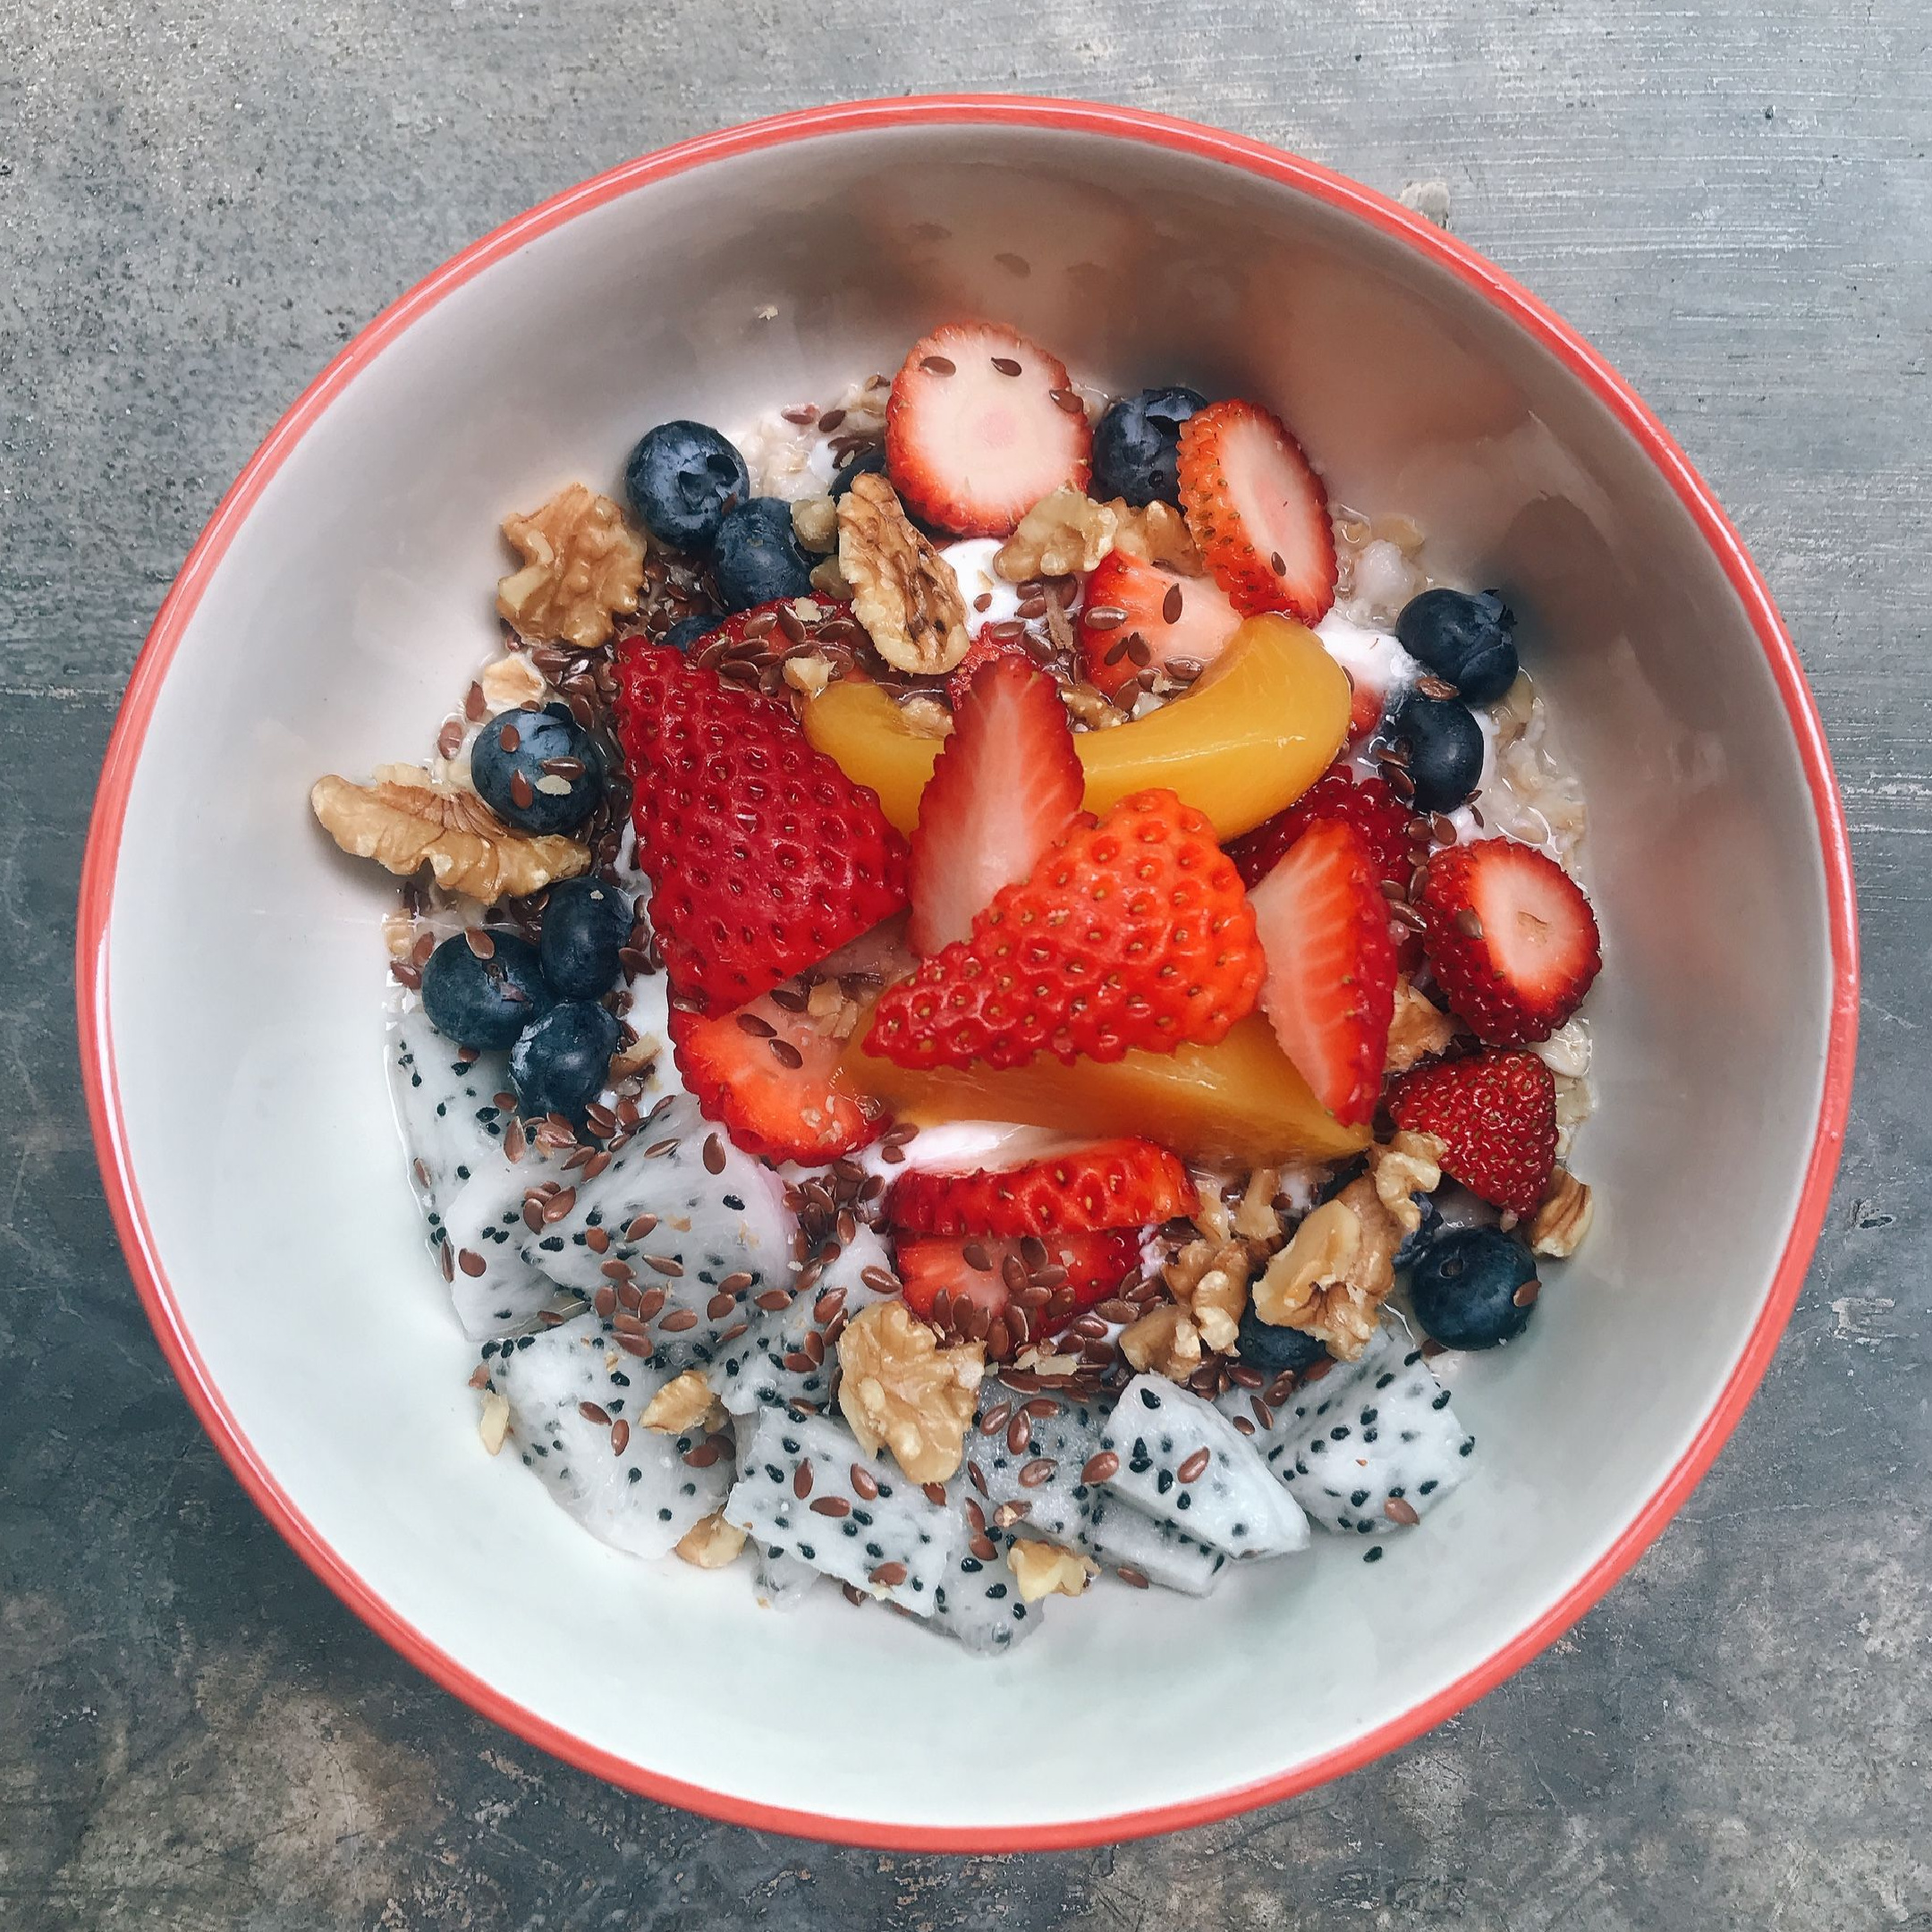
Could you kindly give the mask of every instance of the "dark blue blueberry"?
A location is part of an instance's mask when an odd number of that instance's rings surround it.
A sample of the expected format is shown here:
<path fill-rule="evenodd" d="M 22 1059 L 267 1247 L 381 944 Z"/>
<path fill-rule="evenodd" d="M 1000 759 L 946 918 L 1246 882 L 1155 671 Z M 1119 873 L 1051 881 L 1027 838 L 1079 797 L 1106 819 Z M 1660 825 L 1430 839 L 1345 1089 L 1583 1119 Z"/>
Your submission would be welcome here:
<path fill-rule="evenodd" d="M 1521 1242 L 1492 1226 L 1454 1229 L 1438 1236 L 1414 1263 L 1410 1277 L 1410 1296 L 1417 1318 L 1434 1339 L 1450 1348 L 1476 1350 L 1494 1347 L 1521 1334 L 1530 1320 L 1535 1296 L 1532 1287 L 1527 1299 L 1518 1299 L 1522 1291 L 1537 1281 L 1535 1259 Z"/>
<path fill-rule="evenodd" d="M 664 543 L 682 551 L 705 553 L 714 547 L 724 514 L 751 497 L 750 477 L 741 454 L 714 428 L 691 420 L 674 420 L 656 426 L 637 445 L 626 466 L 625 485 L 633 509 L 645 526 Z"/>
<path fill-rule="evenodd" d="M 497 714 L 479 731 L 471 750 L 471 775 L 478 792 L 498 816 L 518 829 L 539 835 L 560 833 L 579 825 L 596 808 L 602 792 L 601 761 L 589 735 L 572 718 L 566 708 L 555 707 L 540 711 L 518 709 Z"/>
<path fill-rule="evenodd" d="M 1241 1318 L 1236 1352 L 1243 1363 L 1271 1376 L 1288 1370 L 1300 1372 L 1327 1355 L 1326 1346 L 1314 1336 L 1294 1328 L 1263 1322 L 1250 1301 Z"/>
<path fill-rule="evenodd" d="M 612 987 L 620 973 L 619 951 L 628 941 L 633 912 L 627 895 L 597 877 L 581 877 L 552 886 L 544 909 L 539 950 L 544 976 L 555 993 L 567 999 L 597 999 Z"/>
<path fill-rule="evenodd" d="M 811 564 L 793 535 L 790 504 L 778 498 L 754 498 L 727 513 L 718 529 L 715 555 L 715 576 L 718 595 L 729 610 L 744 610 L 775 599 L 802 597 L 809 594 Z"/>
<path fill-rule="evenodd" d="M 556 1004 L 524 1030 L 511 1049 L 508 1064 L 522 1116 L 532 1117 L 554 1112 L 575 1121 L 607 1081 L 609 1060 L 618 1046 L 618 1022 L 600 1005 L 579 1000 Z"/>
<path fill-rule="evenodd" d="M 857 450 L 835 472 L 828 492 L 835 501 L 843 496 L 850 488 L 853 480 L 861 474 L 886 474 L 886 456 L 884 444 L 874 444 Z"/>
<path fill-rule="evenodd" d="M 1101 417 L 1092 438 L 1093 494 L 1099 498 L 1124 497 L 1132 505 L 1143 506 L 1156 499 L 1178 504 L 1177 453 L 1181 424 L 1207 406 L 1206 398 L 1190 388 L 1179 386 L 1146 390 L 1114 402 Z"/>
<path fill-rule="evenodd" d="M 1416 1232 L 1406 1235 L 1393 1258 L 1393 1266 L 1398 1268 L 1406 1268 L 1411 1266 L 1432 1239 L 1441 1219 L 1440 1211 L 1432 1197 L 1424 1193 L 1415 1193 L 1410 1197 L 1420 1212 L 1420 1223 Z"/>
<path fill-rule="evenodd" d="M 509 1046 L 527 1025 L 550 1007 L 554 998 L 543 978 L 537 947 L 509 933 L 483 934 L 479 928 L 477 943 L 489 945 L 489 957 L 479 957 L 467 936 L 459 934 L 440 943 L 422 969 L 421 994 L 428 1016 L 439 1033 L 461 1046 L 480 1049 Z"/>
<path fill-rule="evenodd" d="M 1408 773 L 1414 784 L 1414 804 L 1421 812 L 1448 812 L 1464 803 L 1478 786 L 1483 765 L 1484 741 L 1481 729 L 1467 707 L 1456 699 L 1434 699 L 1414 691 L 1406 692 L 1387 715 L 1381 735 L 1391 744 L 1408 746 Z"/>
<path fill-rule="evenodd" d="M 681 619 L 665 632 L 660 641 L 666 646 L 680 651 L 688 651 L 697 643 L 717 629 L 723 620 L 716 614 L 700 614 Z"/>
<path fill-rule="evenodd" d="M 1404 606 L 1397 620 L 1397 636 L 1403 648 L 1436 676 L 1455 686 L 1465 703 L 1485 703 L 1504 695 L 1518 675 L 1519 657 L 1513 634 L 1514 615 L 1495 590 L 1473 595 L 1438 587 L 1421 593 Z"/>

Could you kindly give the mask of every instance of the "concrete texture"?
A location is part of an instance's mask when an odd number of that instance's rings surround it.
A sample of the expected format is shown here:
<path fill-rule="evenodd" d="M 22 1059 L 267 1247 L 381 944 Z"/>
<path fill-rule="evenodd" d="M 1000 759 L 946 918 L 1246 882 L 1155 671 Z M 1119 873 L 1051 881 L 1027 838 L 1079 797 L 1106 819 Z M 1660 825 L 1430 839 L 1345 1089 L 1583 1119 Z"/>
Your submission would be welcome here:
<path fill-rule="evenodd" d="M 1932 1648 L 1925 1110 L 1932 794 L 1927 316 L 1932 312 L 1932 28 L 1920 0 L 990 0 L 945 14 L 911 0 L 657 0 L 635 6 L 508 0 L 164 0 L 157 7 L 0 0 L 0 1043 L 16 1097 L 0 1130 L 0 1926 L 23 1928 L 1932 1928 Z M 1577 322 L 1636 381 L 1708 476 L 1770 575 L 1819 693 L 1849 796 L 1863 891 L 1868 991 L 1859 1098 L 1829 1230 L 1771 1378 L 1712 1477 L 1628 1582 L 1555 1650 L 1438 1734 L 1331 1789 L 1225 1826 L 1113 1852 L 968 1862 L 826 1851 L 665 1812 L 571 1773 L 468 1714 L 368 1635 L 299 1565 L 226 1475 L 163 1368 L 112 1239 L 85 1135 L 69 1010 L 72 901 L 89 791 L 122 682 L 165 585 L 226 482 L 287 401 L 358 325 L 456 247 L 531 201 L 621 157 L 713 125 L 828 97 L 967 87 L 1088 95 L 1180 112 L 1279 141 L 1387 189 L 1439 178 L 1456 228 Z"/>

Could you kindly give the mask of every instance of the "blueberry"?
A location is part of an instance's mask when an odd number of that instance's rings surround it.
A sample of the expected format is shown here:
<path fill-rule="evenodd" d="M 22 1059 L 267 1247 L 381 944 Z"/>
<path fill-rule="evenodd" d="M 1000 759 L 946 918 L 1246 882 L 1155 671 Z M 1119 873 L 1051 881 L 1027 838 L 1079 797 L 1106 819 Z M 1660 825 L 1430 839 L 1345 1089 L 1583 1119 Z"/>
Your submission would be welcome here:
<path fill-rule="evenodd" d="M 1416 1193 L 1410 1196 L 1420 1213 L 1420 1221 L 1416 1232 L 1406 1234 L 1393 1258 L 1393 1267 L 1402 1269 L 1410 1267 L 1433 1239 L 1441 1221 L 1440 1211 L 1432 1197 L 1424 1193 Z"/>
<path fill-rule="evenodd" d="M 744 610 L 772 600 L 809 595 L 811 564 L 793 535 L 790 504 L 778 498 L 754 498 L 726 513 L 718 529 L 715 554 L 715 577 L 719 596 L 728 610 Z"/>
<path fill-rule="evenodd" d="M 1456 686 L 1462 699 L 1471 704 L 1489 702 L 1506 691 L 1518 675 L 1519 656 L 1512 633 L 1515 620 L 1512 612 L 1495 590 L 1473 595 L 1439 587 L 1423 592 L 1405 605 L 1397 620 L 1397 637 L 1404 648 L 1438 677 Z"/>
<path fill-rule="evenodd" d="M 1262 1320 L 1250 1301 L 1240 1319 L 1237 1354 L 1244 1363 L 1271 1376 L 1285 1370 L 1301 1371 L 1326 1355 L 1326 1346 L 1314 1336 L 1294 1328 L 1272 1325 Z"/>
<path fill-rule="evenodd" d="M 555 1005 L 524 1030 L 511 1049 L 508 1065 L 522 1116 L 533 1117 L 554 1112 L 575 1121 L 607 1081 L 609 1062 L 619 1043 L 618 1022 L 603 1006 L 585 1001 L 567 1001 Z"/>
<path fill-rule="evenodd" d="M 619 950 L 628 942 L 633 914 L 629 899 L 614 886 L 592 877 L 581 877 L 553 886 L 545 904 L 539 949 L 544 977 L 554 992 L 564 998 L 595 1000 L 610 989 L 620 973 Z"/>
<path fill-rule="evenodd" d="M 717 628 L 722 619 L 715 614 L 700 614 L 681 619 L 665 632 L 660 641 L 674 649 L 687 651 Z"/>
<path fill-rule="evenodd" d="M 1435 699 L 1411 690 L 1399 699 L 1384 721 L 1383 736 L 1392 744 L 1406 744 L 1410 751 L 1409 775 L 1415 785 L 1413 804 L 1423 812 L 1449 811 L 1462 804 L 1475 791 L 1481 775 L 1485 750 L 1482 731 L 1467 706 L 1455 699 Z"/>
<path fill-rule="evenodd" d="M 1480 1226 L 1452 1230 L 1440 1235 L 1416 1261 L 1410 1276 L 1410 1297 L 1417 1318 L 1431 1337 L 1451 1348 L 1476 1350 L 1496 1346 L 1521 1334 L 1529 1322 L 1535 1296 L 1520 1302 L 1519 1292 L 1537 1281 L 1535 1259 L 1522 1244 L 1495 1227 Z"/>
<path fill-rule="evenodd" d="M 640 440 L 624 471 L 627 494 L 639 518 L 656 538 L 675 549 L 703 553 L 713 548 L 724 514 L 751 497 L 750 476 L 741 453 L 716 430 L 698 422 L 679 419 L 659 424 Z"/>
<path fill-rule="evenodd" d="M 479 1049 L 509 1046 L 527 1025 L 551 1007 L 554 998 L 543 978 L 538 949 L 525 940 L 500 931 L 484 937 L 479 929 L 479 943 L 490 945 L 488 957 L 480 957 L 467 936 L 459 934 L 440 943 L 422 970 L 421 994 L 428 1018 L 438 1032 L 462 1046 Z"/>
<path fill-rule="evenodd" d="M 836 470 L 829 488 L 829 495 L 835 500 L 843 496 L 850 488 L 853 480 L 861 474 L 885 474 L 886 470 L 886 456 L 884 444 L 875 444 L 859 449 Z"/>
<path fill-rule="evenodd" d="M 1093 495 L 1100 498 L 1123 497 L 1134 506 L 1144 506 L 1155 499 L 1178 504 L 1177 453 L 1180 425 L 1208 404 L 1205 397 L 1188 387 L 1148 389 L 1114 402 L 1102 416 L 1092 438 Z"/>
<path fill-rule="evenodd" d="M 479 731 L 471 750 L 471 775 L 478 792 L 498 816 L 519 830 L 542 835 L 563 832 L 581 823 L 597 806 L 602 791 L 601 761 L 590 739 L 563 706 L 539 711 L 519 709 L 497 714 Z M 561 773 L 552 768 L 561 761 L 574 761 Z"/>

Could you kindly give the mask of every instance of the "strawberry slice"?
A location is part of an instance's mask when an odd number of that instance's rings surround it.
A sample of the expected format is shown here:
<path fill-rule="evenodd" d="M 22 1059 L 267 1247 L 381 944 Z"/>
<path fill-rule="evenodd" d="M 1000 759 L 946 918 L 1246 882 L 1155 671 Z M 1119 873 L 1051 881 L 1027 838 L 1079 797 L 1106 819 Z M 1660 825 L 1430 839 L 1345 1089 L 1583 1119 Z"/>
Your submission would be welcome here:
<path fill-rule="evenodd" d="M 944 326 L 916 344 L 893 382 L 887 406 L 886 443 L 888 475 L 905 505 L 917 518 L 962 536 L 1006 536 L 1038 500 L 1062 486 L 1083 489 L 1089 475 L 1090 430 L 1063 363 L 1031 342 L 999 324 L 959 323 Z"/>
<path fill-rule="evenodd" d="M 886 1216 L 894 1227 L 920 1235 L 963 1235 L 976 1232 L 1013 1238 L 1150 1225 L 1180 1216 L 1192 1216 L 1199 1205 L 1195 1188 L 1183 1165 L 1167 1150 L 1144 1140 L 1115 1139 L 1014 1168 L 954 1174 L 914 1171 L 897 1178 L 886 1195 Z"/>
<path fill-rule="evenodd" d="M 1402 804 L 1385 780 L 1377 776 L 1358 778 L 1346 762 L 1331 767 L 1292 806 L 1229 843 L 1226 850 L 1250 890 L 1262 880 L 1308 827 L 1318 820 L 1336 818 L 1352 826 L 1365 836 L 1375 861 L 1377 878 L 1406 887 L 1416 866 L 1412 852 L 1419 841 L 1410 831 L 1413 809 Z"/>
<path fill-rule="evenodd" d="M 1275 416 L 1253 403 L 1234 400 L 1214 403 L 1188 419 L 1181 428 L 1178 463 L 1181 502 L 1188 525 L 1215 579 L 1243 614 L 1283 610 L 1312 625 L 1333 606 L 1336 564 L 1326 491 L 1292 435 Z"/>
<path fill-rule="evenodd" d="M 1026 880 L 1005 887 L 972 919 L 970 938 L 951 944 L 882 996 L 867 1041 L 869 1050 L 909 1068 L 1021 1065 L 1043 1049 L 1071 1064 L 1079 1055 L 1115 1062 L 1132 1047 L 1170 1053 L 1184 1042 L 1215 1043 L 1252 1008 L 1264 966 L 1250 911 L 1233 866 L 1215 844 L 1210 821 L 1168 790 L 1153 789 L 1122 799 L 1097 826 L 1079 825 L 1047 852 Z"/>
<path fill-rule="evenodd" d="M 882 1129 L 885 1108 L 850 1091 L 836 1077 L 846 1034 L 839 1032 L 843 1000 L 822 999 L 814 1013 L 808 990 L 795 982 L 758 997 L 733 1013 L 708 1019 L 671 1008 L 670 1030 L 679 1074 L 706 1117 L 724 1125 L 735 1144 L 748 1153 L 771 1159 L 824 1164 L 869 1143 Z"/>
<path fill-rule="evenodd" d="M 1105 557 L 1088 580 L 1078 630 L 1089 680 L 1111 699 L 1147 668 L 1164 668 L 1176 660 L 1191 660 L 1199 670 L 1218 657 L 1242 619 L 1224 593 L 1210 578 L 1188 578 L 1114 549 Z"/>
<path fill-rule="evenodd" d="M 852 783 L 833 759 L 812 748 L 790 705 L 737 689 L 666 647 L 632 637 L 620 645 L 617 726 L 632 783 L 638 864 L 653 883 L 649 915 L 674 987 L 719 1013 L 742 1005 L 891 916 L 906 900 L 906 849 L 869 789 Z"/>
<path fill-rule="evenodd" d="M 975 676 L 987 665 L 1003 659 L 1031 664 L 1033 660 L 1022 636 L 997 637 L 991 623 L 982 627 L 972 638 L 966 654 L 946 678 L 947 702 L 955 709 L 962 703 Z"/>
<path fill-rule="evenodd" d="M 1029 662 L 1002 657 L 982 665 L 955 710 L 953 731 L 945 742 L 919 804 L 919 819 L 911 842 L 911 944 L 924 957 L 970 935 L 974 916 L 988 906 L 1000 888 L 1028 877 L 1045 853 L 1080 818 L 1085 778 L 1055 680 Z"/>
<path fill-rule="evenodd" d="M 988 1237 L 900 1237 L 895 1243 L 896 1266 L 906 1305 L 943 1333 L 985 1340 L 990 1359 L 1007 1359 L 1033 1340 L 1055 1333 L 1087 1309 L 1114 1295 L 1140 1268 L 1140 1247 L 1138 1231 L 1114 1231 L 1008 1240 Z"/>
<path fill-rule="evenodd" d="M 1545 1039 L 1578 1008 L 1601 967 L 1600 936 L 1589 902 L 1580 887 L 1543 851 L 1498 837 L 1442 849 L 1430 858 L 1416 903 L 1425 920 L 1424 950 L 1447 1003 L 1486 1044 L 1521 1045 Z"/>
<path fill-rule="evenodd" d="M 1360 675 L 1351 672 L 1351 705 L 1347 742 L 1352 746 L 1362 744 L 1372 736 L 1379 725 L 1386 708 L 1386 692 L 1377 689 Z"/>
<path fill-rule="evenodd" d="M 1521 1051 L 1487 1051 L 1464 1059 L 1419 1068 L 1402 1077 L 1389 1089 L 1388 1108 L 1398 1127 L 1434 1136 L 1444 1144 L 1443 1168 L 1479 1197 L 1525 1217 L 1534 1215 L 1546 1195 L 1554 1172 L 1555 1139 L 1555 1089 L 1551 1072 L 1535 1055 Z"/>
<path fill-rule="evenodd" d="M 1258 996 L 1284 1051 L 1339 1122 L 1356 1125 L 1370 1120 L 1378 1099 L 1394 1004 L 1397 959 L 1373 853 L 1364 835 L 1344 820 L 1322 819 L 1311 824 L 1250 895 L 1268 969 Z"/>

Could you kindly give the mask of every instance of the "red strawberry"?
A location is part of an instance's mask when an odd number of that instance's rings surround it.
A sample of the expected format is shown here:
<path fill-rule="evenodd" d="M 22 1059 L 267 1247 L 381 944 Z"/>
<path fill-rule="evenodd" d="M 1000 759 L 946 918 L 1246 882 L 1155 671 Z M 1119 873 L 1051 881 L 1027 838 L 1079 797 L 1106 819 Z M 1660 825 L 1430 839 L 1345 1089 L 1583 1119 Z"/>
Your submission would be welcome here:
<path fill-rule="evenodd" d="M 869 1049 L 909 1068 L 1021 1065 L 1044 1049 L 1070 1064 L 1079 1055 L 1112 1062 L 1133 1046 L 1168 1053 L 1184 1042 L 1214 1043 L 1252 1008 L 1263 966 L 1250 911 L 1232 863 L 1215 847 L 1210 821 L 1168 790 L 1135 792 L 1114 806 L 1097 826 L 1078 826 L 1051 850 L 1027 880 L 1004 888 L 973 920 L 970 939 L 949 945 L 881 996 L 867 1043 Z"/>
<path fill-rule="evenodd" d="M 1110 698 L 1148 667 L 1161 667 L 1180 657 L 1203 667 L 1219 656 L 1242 619 L 1211 578 L 1187 578 L 1117 550 L 1109 553 L 1088 579 L 1079 630 L 1089 680 Z"/>
<path fill-rule="evenodd" d="M 928 522 L 963 536 L 1004 536 L 1038 500 L 1061 486 L 1083 488 L 1089 475 L 1090 428 L 1063 363 L 1030 341 L 999 324 L 962 323 L 945 326 L 916 344 L 894 379 L 888 401 L 886 441 L 888 475 L 909 511 Z"/>
<path fill-rule="evenodd" d="M 1498 837 L 1440 850 L 1430 859 L 1416 904 L 1427 922 L 1423 944 L 1436 978 L 1452 1009 L 1487 1044 L 1517 1046 L 1546 1038 L 1579 1006 L 1601 967 L 1598 930 L 1588 900 L 1576 884 L 1544 852 Z"/>
<path fill-rule="evenodd" d="M 946 1332 L 970 1333 L 986 1340 L 988 1354 L 996 1360 L 1011 1356 L 1028 1343 L 1063 1327 L 1083 1309 L 1107 1299 L 1138 1272 L 1140 1257 L 1138 1233 L 1110 1231 L 1009 1240 L 992 1238 L 899 1238 L 894 1244 L 897 1269 L 907 1307 Z M 1015 1305 L 1015 1282 L 1024 1301 Z"/>
<path fill-rule="evenodd" d="M 708 1019 L 670 1010 L 674 1055 L 684 1084 L 707 1118 L 721 1123 L 741 1149 L 767 1158 L 822 1164 L 870 1143 L 884 1124 L 884 1108 L 848 1090 L 835 1076 L 846 1039 L 807 1011 L 794 1011 L 768 994 L 723 1017 Z"/>
<path fill-rule="evenodd" d="M 887 1193 L 886 1210 L 892 1225 L 914 1234 L 962 1236 L 976 1233 L 1012 1238 L 1151 1225 L 1178 1216 L 1191 1216 L 1199 1206 L 1195 1188 L 1184 1167 L 1170 1152 L 1147 1140 L 1120 1138 L 1014 1168 L 953 1174 L 918 1171 L 901 1175 Z"/>
<path fill-rule="evenodd" d="M 1333 766 L 1290 808 L 1229 843 L 1226 849 L 1248 886 L 1255 886 L 1310 825 L 1321 820 L 1340 820 L 1354 826 L 1366 839 L 1375 861 L 1377 878 L 1406 886 L 1416 867 L 1411 851 L 1419 842 L 1408 830 L 1414 816 L 1379 776 L 1357 779 L 1346 762 Z"/>
<path fill-rule="evenodd" d="M 621 646 L 617 723 L 632 781 L 639 865 L 652 879 L 650 918 L 674 988 L 702 998 L 714 1013 L 740 1006 L 889 917 L 906 899 L 906 849 L 869 789 L 853 784 L 832 759 L 812 749 L 789 705 L 727 686 L 669 648 L 632 638 Z"/>
<path fill-rule="evenodd" d="M 1388 1093 L 1388 1111 L 1401 1129 L 1434 1135 L 1445 1145 L 1442 1167 L 1479 1197 L 1525 1217 L 1534 1214 L 1546 1194 L 1555 1165 L 1555 1129 L 1554 1081 L 1548 1070 L 1534 1054 L 1520 1051 L 1487 1051 L 1468 1058 L 1421 1067 L 1398 1079 Z"/>
<path fill-rule="evenodd" d="M 1351 745 L 1360 744 L 1368 739 L 1379 725 L 1386 706 L 1386 694 L 1371 684 L 1362 676 L 1351 672 L 1351 704 L 1348 741 Z"/>
<path fill-rule="evenodd" d="M 1050 846 L 1067 832 L 1080 815 L 1085 779 L 1055 680 L 1029 662 L 1002 657 L 981 667 L 955 710 L 953 731 L 945 743 L 919 803 L 919 823 L 911 842 L 910 938 L 915 951 L 926 957 L 970 935 L 975 915 L 988 906 L 1002 887 L 1026 878 Z"/>
<path fill-rule="evenodd" d="M 989 663 L 1004 659 L 1033 663 L 1022 636 L 996 637 L 992 624 L 983 626 L 972 638 L 966 654 L 946 678 L 947 701 L 957 710 L 978 672 Z"/>
<path fill-rule="evenodd" d="M 1284 610 L 1309 624 L 1318 621 L 1333 605 L 1336 564 L 1325 489 L 1291 432 L 1269 412 L 1248 402 L 1216 402 L 1184 422 L 1180 434 L 1178 468 L 1181 502 L 1189 527 L 1215 579 L 1243 614 Z"/>
<path fill-rule="evenodd" d="M 1267 966 L 1259 997 L 1284 1051 L 1338 1122 L 1355 1125 L 1371 1119 L 1379 1096 L 1393 1008 L 1397 967 L 1387 909 L 1368 840 L 1353 826 L 1339 819 L 1320 819 L 1309 827 L 1250 895 Z"/>

